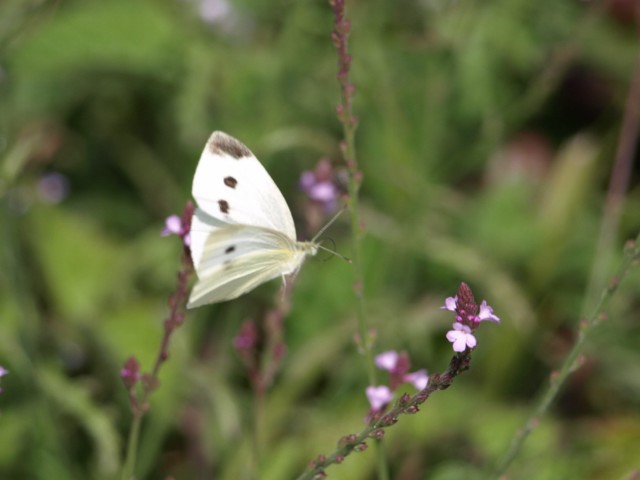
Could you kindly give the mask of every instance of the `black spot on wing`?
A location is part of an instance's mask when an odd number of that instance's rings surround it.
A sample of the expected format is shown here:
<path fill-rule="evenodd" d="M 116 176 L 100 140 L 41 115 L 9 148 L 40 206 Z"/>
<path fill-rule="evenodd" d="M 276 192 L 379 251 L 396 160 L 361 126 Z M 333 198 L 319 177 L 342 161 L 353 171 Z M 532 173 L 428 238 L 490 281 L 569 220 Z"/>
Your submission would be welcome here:
<path fill-rule="evenodd" d="M 224 184 L 229 187 L 233 189 L 235 189 L 235 188 L 238 183 L 238 182 L 234 177 L 230 176 L 224 178 Z"/>
<path fill-rule="evenodd" d="M 253 156 L 252 152 L 243 144 L 236 139 L 220 131 L 216 131 L 211 136 L 208 142 L 208 148 L 211 153 L 219 155 L 227 155 L 239 160 L 244 157 L 249 157 Z"/>
<path fill-rule="evenodd" d="M 225 214 L 229 212 L 229 204 L 227 201 L 223 200 L 219 200 L 218 203 L 220 211 Z"/>
<path fill-rule="evenodd" d="M 235 246 L 230 246 L 225 249 L 225 254 L 228 254 L 233 252 L 234 250 L 235 252 Z"/>

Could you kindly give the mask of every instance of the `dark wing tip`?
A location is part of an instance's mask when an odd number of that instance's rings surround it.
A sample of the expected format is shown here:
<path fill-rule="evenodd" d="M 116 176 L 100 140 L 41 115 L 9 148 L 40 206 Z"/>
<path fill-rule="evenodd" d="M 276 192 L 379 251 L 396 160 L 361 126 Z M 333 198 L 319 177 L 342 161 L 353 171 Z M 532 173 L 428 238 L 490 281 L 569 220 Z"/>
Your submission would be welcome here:
<path fill-rule="evenodd" d="M 210 137 L 207 145 L 210 152 L 219 155 L 228 155 L 235 159 L 240 159 L 244 157 L 249 157 L 253 156 L 252 152 L 242 143 L 233 137 L 221 131 L 215 131 Z"/>

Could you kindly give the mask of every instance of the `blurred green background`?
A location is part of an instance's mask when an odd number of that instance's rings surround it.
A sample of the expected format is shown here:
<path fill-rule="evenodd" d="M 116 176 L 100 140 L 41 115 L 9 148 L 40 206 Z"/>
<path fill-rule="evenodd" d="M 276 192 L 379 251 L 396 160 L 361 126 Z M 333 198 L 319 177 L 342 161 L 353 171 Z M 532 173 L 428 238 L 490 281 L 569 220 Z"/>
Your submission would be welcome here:
<path fill-rule="evenodd" d="M 132 414 L 119 374 L 123 362 L 134 353 L 148 371 L 157 351 L 181 250 L 178 238 L 159 236 L 166 215 L 180 212 L 188 198 L 196 161 L 211 130 L 222 129 L 242 140 L 260 157 L 301 221 L 306 201 L 297 187 L 299 175 L 327 155 L 338 164 L 341 129 L 334 115 L 338 94 L 331 8 L 322 0 L 260 0 L 2 0 L 0 10 L 0 364 L 12 372 L 0 381 L 0 479 L 117 479 Z M 637 234 L 640 226 L 640 190 L 635 169 L 612 251 L 595 252 L 606 192 L 638 46 L 633 0 L 395 0 L 351 1 L 353 71 L 359 127 L 356 141 L 364 180 L 362 192 L 366 290 L 370 320 L 377 331 L 376 351 L 407 350 L 416 369 L 444 370 L 452 352 L 444 336 L 453 318 L 439 308 L 462 280 L 470 284 L 479 300 L 487 299 L 503 322 L 480 329 L 471 369 L 451 389 L 435 394 L 417 415 L 405 417 L 387 433 L 386 446 L 394 479 L 458 479 L 495 463 L 573 341 L 581 311 L 596 300 L 585 295 L 596 256 L 612 256 L 606 267 L 609 274 L 619 262 L 624 240 Z M 252 392 L 232 341 L 244 319 L 259 319 L 278 293 L 275 281 L 238 300 L 192 311 L 176 334 L 142 431 L 138 478 L 245 479 L 251 456 Z M 356 329 L 351 267 L 340 260 L 311 259 L 301 271 L 285 327 L 288 354 L 267 399 L 267 443 L 262 479 L 294 479 L 316 455 L 330 452 L 341 435 L 361 430 L 367 410 L 365 364 L 352 342 Z M 611 307 L 610 318 L 590 341 L 585 365 L 577 371 L 510 471 L 512 479 L 616 479 L 640 466 L 640 299 L 637 273 L 625 282 Z M 375 479 L 373 447 L 327 472 L 335 479 Z M 346 218 L 328 232 L 340 252 L 350 253 Z"/>

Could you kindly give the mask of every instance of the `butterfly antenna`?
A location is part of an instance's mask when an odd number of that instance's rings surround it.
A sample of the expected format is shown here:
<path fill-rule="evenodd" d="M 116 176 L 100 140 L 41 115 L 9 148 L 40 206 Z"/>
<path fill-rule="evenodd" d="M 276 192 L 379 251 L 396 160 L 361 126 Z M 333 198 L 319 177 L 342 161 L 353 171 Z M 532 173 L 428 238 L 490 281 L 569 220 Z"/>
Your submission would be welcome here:
<path fill-rule="evenodd" d="M 336 221 L 341 214 L 345 211 L 346 207 L 343 206 L 325 225 L 321 228 L 311 241 L 315 243 L 318 238 Z M 325 247 L 320 244 L 316 244 L 318 248 L 327 252 L 340 258 L 348 263 L 353 263 L 350 259 L 339 253 L 333 250 L 329 249 Z"/>
<path fill-rule="evenodd" d="M 352 263 L 351 259 L 335 251 L 325 247 L 320 244 L 316 244 L 317 247 L 322 250 L 327 252 L 340 258 L 348 263 Z"/>
<path fill-rule="evenodd" d="M 338 218 L 346 209 L 346 206 L 343 206 L 326 224 L 322 227 L 312 239 L 311 241 L 314 243 L 316 242 L 317 238 L 321 236 Z"/>

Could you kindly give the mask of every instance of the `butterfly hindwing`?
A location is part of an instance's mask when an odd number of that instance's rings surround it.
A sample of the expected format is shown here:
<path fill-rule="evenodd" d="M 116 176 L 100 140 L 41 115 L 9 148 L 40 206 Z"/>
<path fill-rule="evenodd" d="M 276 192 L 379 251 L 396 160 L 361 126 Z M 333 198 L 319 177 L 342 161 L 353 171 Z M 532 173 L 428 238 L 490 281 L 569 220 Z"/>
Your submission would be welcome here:
<path fill-rule="evenodd" d="M 244 294 L 264 282 L 296 270 L 302 262 L 304 256 L 286 236 L 278 232 L 260 227 L 240 225 L 229 225 L 224 228 L 217 228 L 205 235 L 205 240 L 199 255 L 199 261 L 194 263 L 199 280 L 192 292 L 188 304 L 189 308 L 208 303 L 230 300 Z M 197 240 L 201 239 L 196 235 Z"/>
<path fill-rule="evenodd" d="M 200 208 L 208 215 L 225 223 L 258 226 L 281 232 L 293 240 L 297 238 L 291 213 L 284 198 L 276 185 L 262 165 L 246 146 L 234 138 L 222 132 L 216 131 L 210 137 L 200 158 L 194 178 L 192 192 Z"/>

